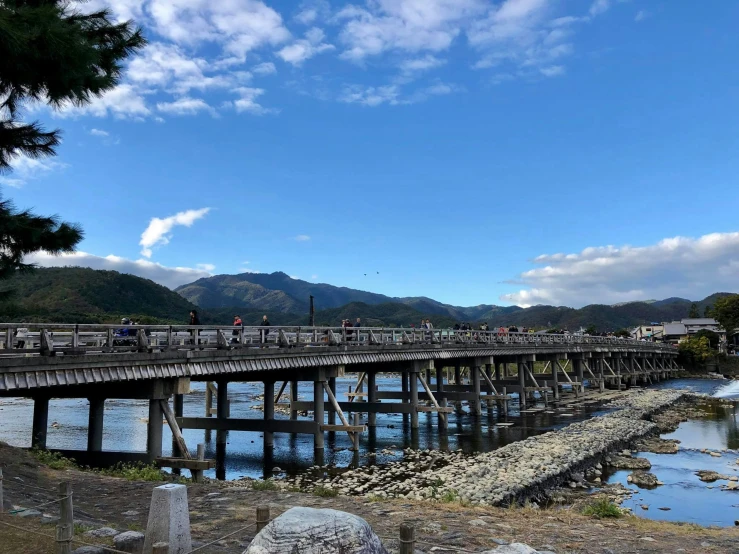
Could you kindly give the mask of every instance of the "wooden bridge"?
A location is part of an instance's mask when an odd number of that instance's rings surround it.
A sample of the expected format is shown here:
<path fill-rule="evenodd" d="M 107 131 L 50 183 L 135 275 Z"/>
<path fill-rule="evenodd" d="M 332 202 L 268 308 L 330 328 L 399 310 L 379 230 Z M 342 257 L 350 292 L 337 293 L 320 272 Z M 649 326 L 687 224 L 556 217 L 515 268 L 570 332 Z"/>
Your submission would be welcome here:
<path fill-rule="evenodd" d="M 415 329 L 192 326 L 130 326 L 47 324 L 0 324 L 0 396 L 33 398 L 32 445 L 46 448 L 49 398 L 88 398 L 90 403 L 87 451 L 65 452 L 84 464 L 99 465 L 131 460 L 157 460 L 163 465 L 200 470 L 212 465 L 192 459 L 181 433 L 182 428 L 217 430 L 217 446 L 224 448 L 226 431 L 262 431 L 265 451 L 272 447 L 274 433 L 305 433 L 313 435 L 316 452 L 324 450 L 324 432 L 349 432 L 356 449 L 366 426 L 359 423 L 358 414 L 366 414 L 367 427 L 375 426 L 377 413 L 400 413 L 409 418 L 411 429 L 418 429 L 418 413 L 437 413 L 439 429 L 447 427 L 447 414 L 467 403 L 472 414 L 481 415 L 483 409 L 507 411 L 511 400 L 517 398 L 522 410 L 534 399 L 557 403 L 566 395 L 583 396 L 586 382 L 597 391 L 665 379 L 678 369 L 676 347 L 621 338 L 554 334 Z M 105 399 L 148 399 L 149 403 L 147 453 L 137 454 L 101 451 Z M 229 418 L 228 382 L 264 382 L 264 417 L 259 419 Z M 183 395 L 189 393 L 191 381 L 207 381 L 204 417 L 183 417 Z M 336 400 L 336 376 L 355 372 L 358 382 L 344 403 Z M 162 421 L 165 417 L 173 432 L 175 458 L 162 459 Z M 380 391 L 376 385 L 377 374 L 397 374 L 402 390 Z M 298 400 L 298 382 L 313 382 L 313 398 L 310 402 Z M 289 403 L 290 419 L 275 419 L 275 406 L 284 396 Z M 312 411 L 313 419 L 299 419 L 298 413 Z"/>

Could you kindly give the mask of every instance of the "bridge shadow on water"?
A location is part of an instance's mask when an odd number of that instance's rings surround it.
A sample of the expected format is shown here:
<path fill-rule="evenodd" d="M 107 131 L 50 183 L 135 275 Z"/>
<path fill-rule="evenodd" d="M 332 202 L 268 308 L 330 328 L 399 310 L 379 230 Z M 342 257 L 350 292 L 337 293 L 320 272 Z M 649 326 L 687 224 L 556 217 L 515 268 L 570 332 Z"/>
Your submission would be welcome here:
<path fill-rule="evenodd" d="M 346 433 L 326 432 L 326 447 L 323 454 L 315 456 L 312 435 L 274 434 L 274 448 L 265 452 L 261 433 L 227 432 L 225 452 L 219 451 L 215 432 L 188 430 L 184 432 L 188 444 L 205 441 L 206 455 L 217 459 L 217 469 L 205 473 L 210 477 L 232 480 L 243 477 L 260 478 L 283 474 L 293 475 L 316 465 L 326 465 L 339 468 L 363 465 L 382 465 L 402 458 L 404 448 L 448 451 L 461 450 L 466 453 L 485 452 L 528 437 L 550 431 L 604 412 L 596 405 L 559 408 L 545 407 L 542 402 L 520 413 L 516 401 L 510 403 L 508 414 L 494 407 L 490 409 L 483 407 L 482 415 L 478 417 L 470 414 L 465 402 L 449 415 L 448 430 L 439 429 L 437 415 L 428 413 L 420 416 L 418 429 L 412 429 L 407 415 L 393 414 L 377 414 L 377 424 L 361 436 L 359 451 L 351 451 L 351 439 Z M 261 412 L 256 409 L 262 399 L 257 400 L 263 389 L 257 384 L 233 384 L 229 390 L 232 417 L 261 417 Z M 347 400 L 346 392 L 355 382 L 353 378 L 337 379 L 337 397 L 339 401 Z M 382 391 L 400 391 L 398 379 L 378 377 L 377 383 Z M 310 383 L 300 387 L 299 396 L 310 397 Z M 194 409 L 201 409 L 203 403 L 191 398 Z M 287 419 L 287 415 L 276 413 L 275 418 Z M 184 415 L 188 415 L 188 403 L 186 399 Z M 366 418 L 363 414 L 360 422 L 366 424 Z"/>

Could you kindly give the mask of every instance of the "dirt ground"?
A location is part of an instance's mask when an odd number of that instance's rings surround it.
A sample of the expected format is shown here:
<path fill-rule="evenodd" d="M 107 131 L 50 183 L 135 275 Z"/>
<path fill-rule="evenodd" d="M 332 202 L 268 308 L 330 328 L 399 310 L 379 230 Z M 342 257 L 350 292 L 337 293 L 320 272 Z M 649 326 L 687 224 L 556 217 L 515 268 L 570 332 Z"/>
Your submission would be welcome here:
<path fill-rule="evenodd" d="M 404 521 L 416 526 L 417 550 L 421 552 L 479 552 L 496 547 L 500 541 L 523 542 L 535 548 L 562 553 L 624 554 L 629 553 L 739 553 L 739 528 L 713 528 L 658 522 L 630 517 L 612 520 L 600 520 L 580 515 L 578 508 L 543 510 L 528 508 L 490 508 L 464 507 L 457 504 L 433 504 L 392 500 L 374 501 L 362 498 L 337 497 L 327 498 L 300 493 L 263 491 L 217 482 L 187 485 L 193 539 L 205 544 L 234 532 L 239 532 L 197 552 L 202 553 L 242 553 L 253 537 L 256 506 L 268 505 L 273 518 L 293 506 L 339 509 L 356 514 L 367 520 L 391 552 L 397 552 L 399 528 Z M 124 530 L 145 530 L 152 488 L 161 483 L 129 481 L 74 469 L 54 470 L 40 464 L 26 452 L 0 443 L 0 465 L 3 469 L 6 513 L 13 506 L 31 507 L 53 500 L 59 481 L 69 480 L 72 484 L 77 531 L 105 525 Z M 42 523 L 38 517 L 5 514 L 0 516 L 0 553 L 53 553 L 54 522 Z M 39 509 L 52 517 L 58 512 L 55 503 Z M 111 544 L 109 540 L 93 539 L 77 534 L 83 541 L 98 544 Z M 24 529 L 8 528 L 7 523 Z"/>

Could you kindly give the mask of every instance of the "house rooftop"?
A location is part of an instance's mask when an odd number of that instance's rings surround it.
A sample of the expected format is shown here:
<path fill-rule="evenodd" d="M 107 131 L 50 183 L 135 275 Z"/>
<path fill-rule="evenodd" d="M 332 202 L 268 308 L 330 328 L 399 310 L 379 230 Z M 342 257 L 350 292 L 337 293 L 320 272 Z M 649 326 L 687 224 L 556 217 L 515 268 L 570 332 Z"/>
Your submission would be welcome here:
<path fill-rule="evenodd" d="M 685 325 L 718 325 L 718 323 L 715 319 L 711 318 L 687 318 L 681 320 L 681 323 Z"/>

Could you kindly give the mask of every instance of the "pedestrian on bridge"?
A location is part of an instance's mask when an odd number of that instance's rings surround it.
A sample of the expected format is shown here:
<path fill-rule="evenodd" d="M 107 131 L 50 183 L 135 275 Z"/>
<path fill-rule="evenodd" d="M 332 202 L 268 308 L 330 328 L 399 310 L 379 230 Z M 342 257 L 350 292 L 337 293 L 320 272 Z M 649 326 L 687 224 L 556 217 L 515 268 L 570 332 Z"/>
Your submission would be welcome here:
<path fill-rule="evenodd" d="M 243 327 L 243 324 L 242 320 L 239 315 L 235 315 L 234 317 L 233 326 L 238 327 Z M 232 332 L 233 337 L 231 342 L 233 343 L 237 343 L 238 342 L 239 330 L 235 328 Z"/>
<path fill-rule="evenodd" d="M 267 315 L 264 315 L 261 324 L 262 329 L 260 330 L 261 336 L 261 344 L 265 344 L 270 331 L 269 327 L 271 325 L 268 319 Z"/>

